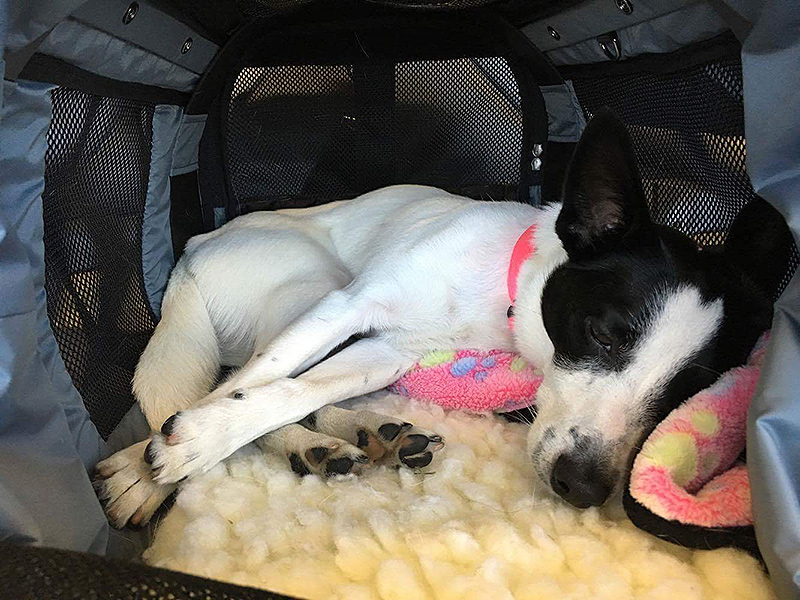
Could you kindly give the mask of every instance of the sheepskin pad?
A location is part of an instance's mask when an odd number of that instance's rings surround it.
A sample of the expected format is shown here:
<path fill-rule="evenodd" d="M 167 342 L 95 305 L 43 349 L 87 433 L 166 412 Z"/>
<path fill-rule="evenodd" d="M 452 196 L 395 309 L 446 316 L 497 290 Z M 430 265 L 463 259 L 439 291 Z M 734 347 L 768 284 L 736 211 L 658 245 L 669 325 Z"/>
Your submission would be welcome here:
<path fill-rule="evenodd" d="M 159 524 L 154 543 L 143 556 L 149 564 L 306 598 L 354 600 L 473 599 L 575 599 L 754 600 L 775 598 L 767 578 L 753 558 L 736 550 L 690 551 L 665 543 L 637 529 L 625 519 L 621 509 L 577 511 L 554 499 L 537 485 L 526 453 L 526 427 L 496 417 L 471 415 L 382 393 L 370 398 L 369 409 L 397 416 L 446 436 L 447 446 L 423 473 L 385 468 L 326 481 L 314 476 L 300 478 L 291 472 L 286 458 L 264 454 L 250 446 L 206 474 L 186 483 L 173 508 Z"/>

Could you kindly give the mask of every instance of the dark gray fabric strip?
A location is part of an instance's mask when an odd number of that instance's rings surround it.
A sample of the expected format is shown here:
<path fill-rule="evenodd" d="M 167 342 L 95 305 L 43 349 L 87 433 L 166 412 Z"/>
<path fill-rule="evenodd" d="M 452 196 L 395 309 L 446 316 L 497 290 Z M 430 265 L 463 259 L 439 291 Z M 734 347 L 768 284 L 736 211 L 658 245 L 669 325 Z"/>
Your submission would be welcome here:
<path fill-rule="evenodd" d="M 137 1 L 137 8 L 132 19 L 123 18 L 131 6 L 130 0 L 90 0 L 73 14 L 72 18 L 112 36 L 126 41 L 196 74 L 202 74 L 219 49 L 215 44 L 203 38 L 186 25 L 153 7 L 142 0 Z"/>
<path fill-rule="evenodd" d="M 704 4 L 696 4 L 617 31 L 623 59 L 651 53 L 661 53 L 670 52 L 694 43 L 712 38 L 727 30 L 728 26 L 715 10 Z M 597 39 L 592 39 L 567 47 L 559 48 L 546 53 L 549 59 L 557 66 L 606 62 L 610 60 L 601 47 Z"/>
<path fill-rule="evenodd" d="M 593 38 L 613 30 L 619 30 L 663 15 L 698 2 L 698 0 L 632 0 L 633 11 L 628 15 L 618 9 L 615 2 L 610 0 L 590 0 L 550 17 L 530 23 L 521 29 L 542 52 L 568 46 Z M 548 28 L 555 30 L 558 35 L 558 40 L 553 36 Z"/>
<path fill-rule="evenodd" d="M 197 74 L 177 64 L 164 59 L 122 39 L 114 37 L 103 31 L 98 30 L 72 19 L 68 19 L 58 24 L 39 48 L 39 52 L 62 60 L 91 73 L 123 82 L 131 82 L 183 91 L 191 91 L 199 79 Z"/>
<path fill-rule="evenodd" d="M 561 142 L 577 142 L 586 124 L 584 116 L 571 82 L 567 81 L 563 85 L 539 86 L 545 101 L 548 117 L 548 141 Z"/>

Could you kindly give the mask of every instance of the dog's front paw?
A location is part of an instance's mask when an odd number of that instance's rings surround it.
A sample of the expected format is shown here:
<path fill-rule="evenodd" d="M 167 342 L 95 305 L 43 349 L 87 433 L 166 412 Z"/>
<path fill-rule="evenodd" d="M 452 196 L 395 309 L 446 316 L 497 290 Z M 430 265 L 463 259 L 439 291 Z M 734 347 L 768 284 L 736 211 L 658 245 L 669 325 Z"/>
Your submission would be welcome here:
<path fill-rule="evenodd" d="M 190 476 L 206 472 L 238 449 L 232 445 L 225 425 L 226 419 L 214 404 L 206 407 L 178 412 L 167 419 L 162 426 L 160 434 L 154 434 L 145 451 L 145 460 L 150 463 L 156 482 L 160 484 L 176 483 Z"/>
<path fill-rule="evenodd" d="M 145 462 L 144 453 L 147 442 L 146 440 L 118 452 L 97 465 L 95 470 L 94 487 L 103 505 L 109 521 L 115 528 L 121 528 L 129 524 L 135 527 L 140 527 L 146 524 L 157 510 L 176 488 L 172 485 L 158 485 L 153 479 L 149 465 Z"/>

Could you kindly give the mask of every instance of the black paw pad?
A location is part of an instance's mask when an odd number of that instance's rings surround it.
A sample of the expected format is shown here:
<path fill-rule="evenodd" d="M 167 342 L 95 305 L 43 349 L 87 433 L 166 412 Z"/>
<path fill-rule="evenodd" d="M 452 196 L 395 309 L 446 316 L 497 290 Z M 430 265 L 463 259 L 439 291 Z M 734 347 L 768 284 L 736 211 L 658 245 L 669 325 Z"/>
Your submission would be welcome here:
<path fill-rule="evenodd" d="M 291 467 L 292 471 L 301 476 L 305 476 L 310 474 L 311 472 L 298 454 L 292 452 L 289 456 L 289 460 Z"/>
<path fill-rule="evenodd" d="M 152 465 L 154 458 L 154 454 L 151 440 L 146 447 L 144 453 L 144 461 L 148 464 Z"/>
<path fill-rule="evenodd" d="M 162 425 L 160 430 L 163 435 L 168 436 L 172 434 L 174 426 L 178 416 L 181 413 L 176 413 L 168 418 Z"/>
<path fill-rule="evenodd" d="M 352 469 L 354 462 L 350 457 L 342 457 L 328 461 L 325 470 L 327 475 L 330 476 L 338 474 L 348 474 Z"/>
<path fill-rule="evenodd" d="M 417 454 L 425 449 L 428 445 L 430 440 L 426 435 L 416 434 L 407 437 L 398 453 L 400 459 L 402 460 L 407 456 Z"/>
<path fill-rule="evenodd" d="M 403 463 L 410 468 L 420 468 L 428 466 L 432 461 L 434 455 L 430 452 L 425 452 L 419 456 L 403 459 Z"/>
<path fill-rule="evenodd" d="M 412 427 L 412 424 L 408 423 L 399 424 L 393 423 L 387 423 L 378 427 L 378 432 L 386 441 L 394 441 L 400 433 Z"/>
<path fill-rule="evenodd" d="M 320 464 L 329 454 L 330 450 L 325 447 L 313 447 L 306 451 L 306 459 L 316 465 Z"/>
<path fill-rule="evenodd" d="M 365 429 L 361 429 L 357 431 L 357 447 L 362 448 L 366 447 L 369 443 L 369 436 Z"/>

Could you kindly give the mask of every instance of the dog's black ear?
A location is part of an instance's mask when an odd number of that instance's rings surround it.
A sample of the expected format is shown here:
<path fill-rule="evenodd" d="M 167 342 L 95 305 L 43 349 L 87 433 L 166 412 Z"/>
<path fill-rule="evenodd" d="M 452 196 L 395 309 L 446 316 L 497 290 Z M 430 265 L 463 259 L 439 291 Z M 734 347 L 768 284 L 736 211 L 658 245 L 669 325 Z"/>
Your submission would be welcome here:
<path fill-rule="evenodd" d="M 794 244 L 793 236 L 784 218 L 773 206 L 757 195 L 739 212 L 730 229 L 723 248 L 723 253 L 726 260 L 733 268 L 754 283 L 768 299 L 773 299 L 777 293 L 780 284 L 788 269 Z"/>
<path fill-rule="evenodd" d="M 648 233 L 652 225 L 638 170 L 632 142 L 623 123 L 610 110 L 602 109 L 591 119 L 578 143 L 566 175 L 563 194 L 563 206 L 556 224 L 556 231 L 571 259 L 582 259 L 605 251 L 627 240 L 644 239 L 643 233 Z"/>

